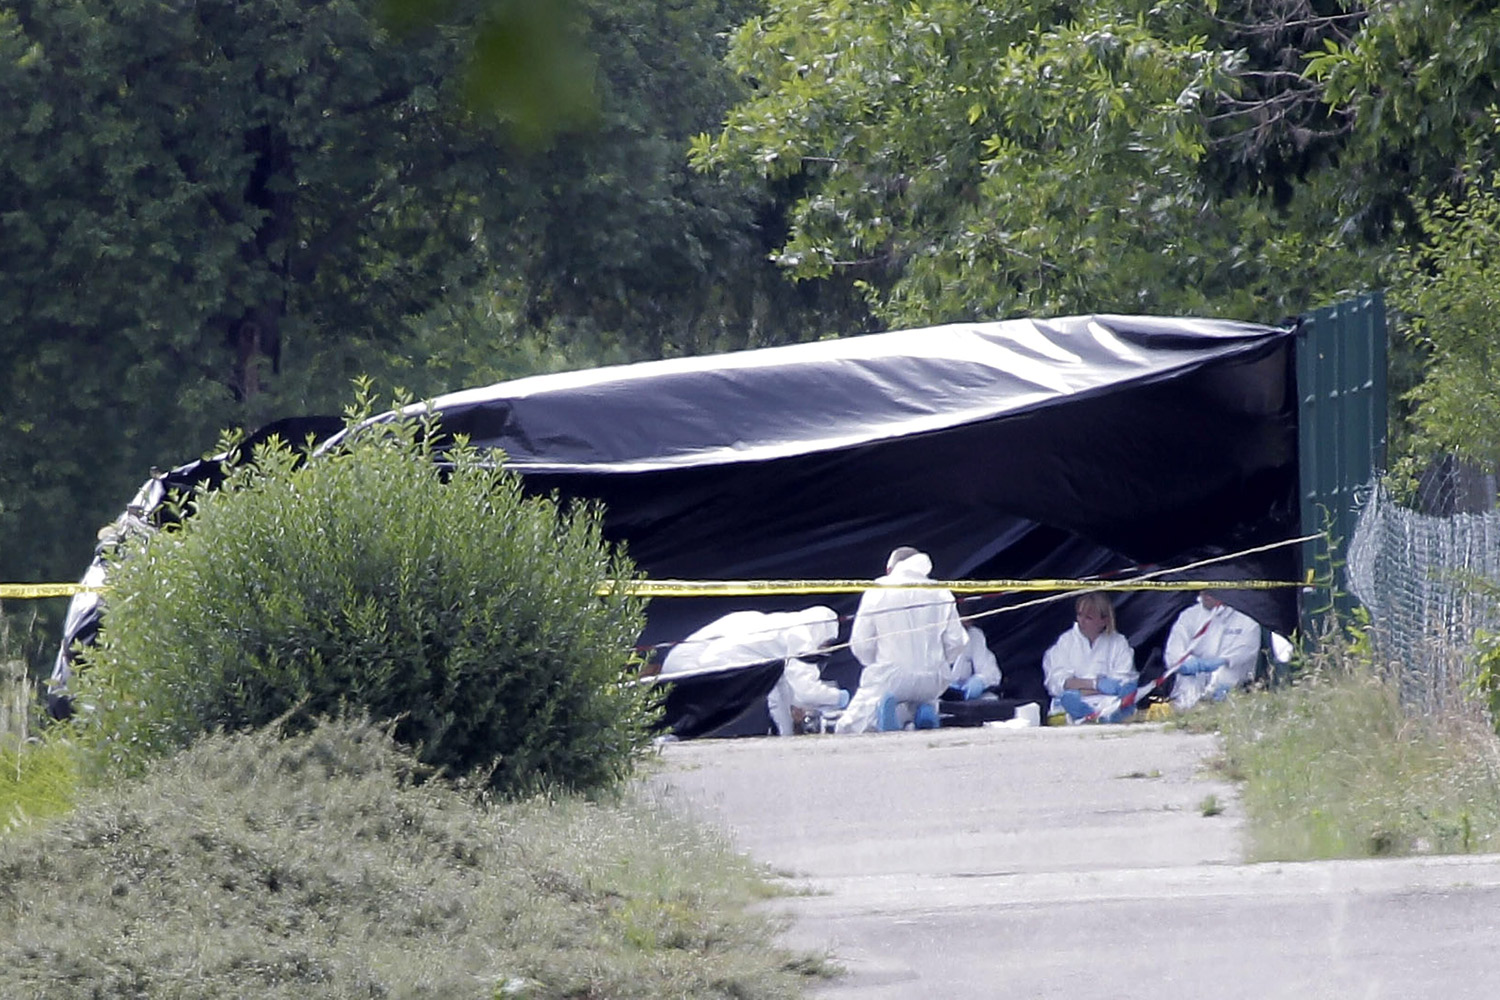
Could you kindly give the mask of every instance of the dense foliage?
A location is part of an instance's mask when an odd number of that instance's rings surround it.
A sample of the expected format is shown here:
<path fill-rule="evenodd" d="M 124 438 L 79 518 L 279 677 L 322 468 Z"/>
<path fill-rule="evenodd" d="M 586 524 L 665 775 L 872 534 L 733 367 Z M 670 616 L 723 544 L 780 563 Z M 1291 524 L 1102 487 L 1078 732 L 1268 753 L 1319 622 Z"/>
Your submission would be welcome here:
<path fill-rule="evenodd" d="M 780 260 L 798 277 L 845 270 L 861 275 L 881 316 L 900 325 L 1029 313 L 1058 314 L 1093 310 L 1203 312 L 1274 321 L 1307 304 L 1309 258 L 1305 246 L 1280 240 L 1281 231 L 1306 208 L 1263 196 L 1261 184 L 1228 184 L 1210 146 L 1234 137 L 1216 124 L 1221 100 L 1240 92 L 1246 52 L 1205 36 L 1201 9 L 1189 3 L 972 4 L 958 0 L 882 5 L 775 0 L 735 35 L 732 61 L 757 87 L 716 137 L 699 137 L 693 151 L 698 165 L 801 177 L 805 183 Z"/>
<path fill-rule="evenodd" d="M 311 5 L 289 0 L 188 5 L 25 1 L 0 12 L 0 209 L 6 224 L 0 254 L 0 391 L 7 400 L 0 437 L 0 488 L 7 497 L 6 550 L 19 567 L 56 563 L 56 535 L 22 528 L 47 521 L 47 511 L 76 509 L 73 496 L 126 497 L 150 465 L 188 460 L 237 418 L 269 417 L 267 389 L 279 370 L 295 371 L 332 344 L 347 353 L 390 343 L 402 320 L 477 278 L 483 266 L 471 253 L 482 193 L 505 189 L 495 141 L 463 120 L 450 93 L 464 50 L 460 26 L 446 26 L 397 42 L 360 0 Z"/>
<path fill-rule="evenodd" d="M 1404 329 L 1423 357 L 1424 378 L 1411 392 L 1413 439 L 1410 451 L 1415 455 L 1450 454 L 1495 469 L 1500 461 L 1500 319 L 1500 192 L 1491 184 L 1469 190 L 1465 199 L 1441 198 L 1417 214 L 1428 240 L 1403 252 L 1396 262 L 1390 299 L 1402 315 Z"/>
<path fill-rule="evenodd" d="M 156 767 L 146 778 L 94 794 L 72 815 L 32 834 L 0 839 L 0 994 L 9 997 L 194 997 L 319 998 L 422 997 L 547 1000 L 569 997 L 729 997 L 770 1000 L 800 995 L 800 983 L 821 964 L 776 949 L 769 920 L 748 910 L 760 887 L 755 871 L 727 845 L 659 810 L 631 802 L 595 806 L 571 798 L 482 807 L 439 782 L 417 783 L 421 768 L 375 726 L 340 723 L 282 741 L 275 732 L 211 737 Z"/>
<path fill-rule="evenodd" d="M 583 789 L 606 786 L 627 773 L 647 739 L 648 695 L 623 680 L 625 661 L 643 623 L 640 598 L 596 595 L 602 580 L 633 578 L 631 563 L 601 540 L 597 508 L 561 509 L 552 498 L 523 496 L 516 476 L 457 448 L 441 467 L 416 439 L 420 425 L 404 422 L 367 428 L 351 444 L 293 469 L 291 452 L 260 450 L 255 465 L 239 468 L 220 491 L 199 498 L 195 517 L 128 550 L 111 572 L 110 608 L 99 646 L 90 652 L 78 686 L 88 738 L 113 760 L 137 767 L 145 757 L 177 749 L 205 731 L 260 726 L 291 712 L 293 723 L 354 709 L 394 723 L 397 738 L 416 747 L 421 760 L 455 776 L 479 772 L 490 787 L 509 795 L 553 785 Z"/>
<path fill-rule="evenodd" d="M 255 427 L 272 417 L 340 410 L 350 377 L 365 372 L 425 394 L 541 370 L 818 336 L 844 300 L 782 283 L 767 259 L 779 210 L 760 185 L 694 175 L 684 159 L 688 136 L 718 123 L 739 86 L 719 62 L 723 34 L 753 0 L 510 2 L 410 3 L 400 31 L 380 18 L 385 0 L 206 2 L 189 5 L 88 0 L 24 0 L 0 10 L 0 301 L 0 548 L 5 580 L 74 580 L 87 561 L 94 529 L 113 518 L 151 468 L 192 460 L 226 427 Z M 496 101 L 472 105 L 477 85 Z M 534 121 L 537 105 L 555 119 Z"/>

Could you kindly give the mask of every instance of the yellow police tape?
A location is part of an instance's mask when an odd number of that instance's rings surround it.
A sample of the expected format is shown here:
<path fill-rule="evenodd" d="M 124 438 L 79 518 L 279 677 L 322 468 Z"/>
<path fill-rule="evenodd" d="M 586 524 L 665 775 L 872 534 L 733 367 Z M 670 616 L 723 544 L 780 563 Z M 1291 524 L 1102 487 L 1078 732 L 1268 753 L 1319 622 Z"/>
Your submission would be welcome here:
<path fill-rule="evenodd" d="M 68 597 L 85 592 L 100 592 L 102 587 L 74 584 L 0 584 L 0 599 L 33 599 L 63 597 Z"/>
<path fill-rule="evenodd" d="M 765 596 L 859 593 L 882 586 L 873 581 L 851 580 L 759 580 L 727 581 L 642 580 L 621 582 L 612 580 L 601 583 L 596 592 L 599 596 L 611 596 L 620 587 L 626 595 L 648 597 Z M 1298 582 L 1262 580 L 1204 581 L 1119 580 L 1115 581 L 1048 579 L 1029 580 L 1006 579 L 979 581 L 972 580 L 901 584 L 904 589 L 942 589 L 964 594 L 1033 591 L 1107 590 L 1128 591 L 1151 590 L 1257 590 L 1304 586 Z M 86 592 L 102 592 L 103 587 L 74 584 L 0 584 L 0 599 L 33 599 L 67 597 Z"/>

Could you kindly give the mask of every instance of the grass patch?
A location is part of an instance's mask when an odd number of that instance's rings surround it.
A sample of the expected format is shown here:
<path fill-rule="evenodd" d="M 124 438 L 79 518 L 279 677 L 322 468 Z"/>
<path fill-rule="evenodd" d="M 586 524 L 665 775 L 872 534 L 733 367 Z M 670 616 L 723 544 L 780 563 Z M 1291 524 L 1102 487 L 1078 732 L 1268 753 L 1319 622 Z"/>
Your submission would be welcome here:
<path fill-rule="evenodd" d="M 1292 686 L 1238 696 L 1194 714 L 1191 726 L 1218 729 L 1225 743 L 1225 774 L 1243 781 L 1241 798 L 1247 815 L 1251 860 L 1295 860 L 1500 850 L 1500 739 L 1478 718 L 1412 718 L 1402 711 L 1395 689 L 1365 660 L 1335 640 L 1314 656 L 1308 668 Z"/>
<path fill-rule="evenodd" d="M 78 773 L 73 748 L 64 741 L 0 745 L 0 837 L 25 828 L 38 821 L 65 813 L 72 808 L 78 785 Z"/>
<path fill-rule="evenodd" d="M 42 819 L 60 814 L 71 808 L 77 785 L 77 769 L 72 746 L 63 740 L 43 741 L 32 734 L 32 716 L 38 710 L 35 692 L 23 659 L 3 659 L 3 650 L 8 647 L 8 630 L 0 631 L 0 837 Z"/>
<path fill-rule="evenodd" d="M 238 736 L 209 736 L 121 787 L 90 794 L 72 815 L 0 841 L 0 996 L 94 997 L 254 996 L 260 998 L 351 997 L 602 998 L 716 997 L 756 1000 L 799 996 L 809 981 L 831 972 L 823 958 L 786 952 L 772 943 L 777 926 L 753 907 L 766 891 L 760 874 L 721 839 L 645 800 L 589 801 L 571 796 L 485 806 L 438 780 L 425 780 L 419 766 L 379 728 L 341 722 L 284 740 L 267 731 Z"/>
<path fill-rule="evenodd" d="M 1224 812 L 1224 806 L 1220 801 L 1216 795 L 1209 794 L 1200 802 L 1198 807 L 1201 814 L 1206 817 L 1211 817 L 1219 815 Z"/>

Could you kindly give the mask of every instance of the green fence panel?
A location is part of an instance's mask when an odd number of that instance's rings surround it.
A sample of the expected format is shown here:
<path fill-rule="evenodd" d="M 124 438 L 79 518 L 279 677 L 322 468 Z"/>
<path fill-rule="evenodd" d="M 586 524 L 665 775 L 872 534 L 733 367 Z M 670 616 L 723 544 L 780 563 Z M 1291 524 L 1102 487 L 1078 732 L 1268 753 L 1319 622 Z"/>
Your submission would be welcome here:
<path fill-rule="evenodd" d="M 1315 574 L 1316 583 L 1304 596 L 1304 626 L 1311 629 L 1330 608 L 1346 613 L 1356 604 L 1342 584 L 1344 557 L 1357 521 L 1358 494 L 1385 465 L 1387 435 L 1387 328 L 1383 296 L 1375 292 L 1300 316 L 1296 363 L 1299 406 L 1300 501 L 1303 535 L 1328 529 L 1330 540 L 1308 543 L 1304 548 L 1304 566 Z"/>

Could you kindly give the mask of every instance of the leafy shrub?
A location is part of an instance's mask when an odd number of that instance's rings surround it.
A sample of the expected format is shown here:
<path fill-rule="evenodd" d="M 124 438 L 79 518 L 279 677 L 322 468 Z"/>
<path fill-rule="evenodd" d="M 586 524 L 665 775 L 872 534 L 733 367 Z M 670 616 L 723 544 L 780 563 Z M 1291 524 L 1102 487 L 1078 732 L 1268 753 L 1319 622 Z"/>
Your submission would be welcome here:
<path fill-rule="evenodd" d="M 593 803 L 569 796 L 481 806 L 437 779 L 416 783 L 422 769 L 377 726 L 341 721 L 283 739 L 276 730 L 205 737 L 181 754 L 151 764 L 143 778 L 100 790 L 51 826 L 0 840 L 0 996 L 61 999 L 106 997 L 399 998 L 610 998 L 715 997 L 767 1000 L 795 996 L 818 964 L 776 949 L 770 922 L 750 909 L 764 888 L 751 866 L 719 839 L 643 801 Z"/>
<path fill-rule="evenodd" d="M 76 699 L 93 730 L 93 741 L 112 761 L 135 767 L 150 756 L 182 746 L 206 730 L 256 727 L 289 713 L 302 723 L 353 706 L 379 720 L 397 720 L 395 736 L 418 749 L 421 760 L 455 776 L 482 769 L 491 788 L 508 795 L 551 784 L 587 790 L 625 776 L 646 741 L 647 695 L 622 681 L 622 670 L 642 623 L 642 601 L 621 595 L 596 596 L 601 580 L 634 578 L 632 564 L 602 540 L 598 507 L 561 508 L 553 498 L 524 496 L 518 478 L 458 444 L 440 464 L 429 446 L 436 428 L 406 419 L 368 428 L 345 447 L 300 465 L 285 448 L 258 449 L 254 463 L 234 469 L 222 490 L 198 497 L 195 516 L 134 546 L 111 568 L 109 609 L 97 648 L 88 652 Z"/>

